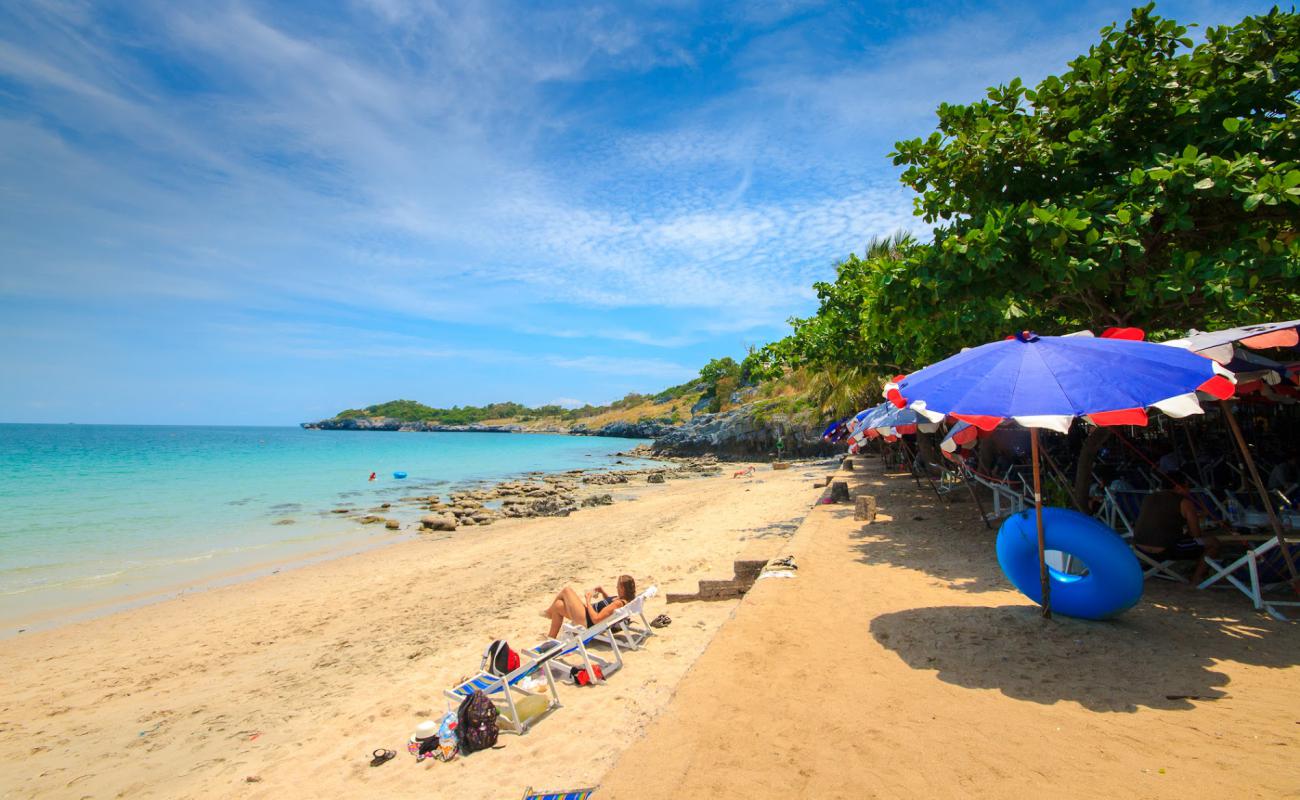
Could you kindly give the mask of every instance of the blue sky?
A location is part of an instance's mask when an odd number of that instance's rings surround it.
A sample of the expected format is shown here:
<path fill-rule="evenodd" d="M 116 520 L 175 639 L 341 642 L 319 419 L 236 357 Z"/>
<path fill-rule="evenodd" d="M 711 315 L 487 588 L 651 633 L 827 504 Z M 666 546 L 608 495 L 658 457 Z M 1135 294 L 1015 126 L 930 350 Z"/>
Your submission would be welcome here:
<path fill-rule="evenodd" d="M 809 285 L 870 238 L 904 228 L 926 235 L 887 156 L 895 140 L 928 134 L 937 103 L 977 100 L 988 85 L 1057 72 L 1130 7 L 1115 2 L 963 3 L 520 4 L 372 0 L 311 4 L 134 1 L 120 5 L 51 0 L 0 6 L 0 421 L 288 424 L 402 396 L 441 406 L 495 401 L 597 403 L 682 382 L 709 359 L 781 337 L 787 319 L 816 307 Z M 1225 23 L 1268 6 L 1227 1 L 1163 3 L 1159 12 L 1185 22 Z"/>

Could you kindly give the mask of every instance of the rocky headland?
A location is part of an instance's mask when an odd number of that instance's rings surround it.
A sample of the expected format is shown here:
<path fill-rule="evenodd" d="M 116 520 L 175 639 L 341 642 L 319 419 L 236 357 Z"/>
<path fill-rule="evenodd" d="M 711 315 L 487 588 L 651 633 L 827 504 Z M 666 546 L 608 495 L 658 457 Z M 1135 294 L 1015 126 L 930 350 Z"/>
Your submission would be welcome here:
<path fill-rule="evenodd" d="M 300 423 L 303 429 L 366 431 L 437 432 L 470 432 L 493 433 L 543 432 L 558 433 L 568 433 L 568 429 L 557 426 L 534 426 L 526 427 L 520 424 L 491 424 L 475 423 L 456 425 L 419 421 L 409 421 L 386 417 L 337 417 L 319 421 Z"/>
<path fill-rule="evenodd" d="M 696 414 L 684 422 L 675 425 L 662 420 L 615 421 L 595 428 L 580 422 L 570 426 L 511 423 L 451 425 L 427 422 L 405 421 L 387 417 L 342 417 L 302 424 L 304 428 L 326 430 L 432 432 L 549 433 L 591 436 L 654 439 L 648 454 L 654 457 L 688 457 L 708 455 L 723 460 L 764 460 L 782 457 L 818 457 L 840 452 L 841 448 L 823 442 L 820 437 L 822 425 L 820 420 L 809 422 L 784 414 L 768 414 L 759 404 L 751 403 L 724 412 Z"/>

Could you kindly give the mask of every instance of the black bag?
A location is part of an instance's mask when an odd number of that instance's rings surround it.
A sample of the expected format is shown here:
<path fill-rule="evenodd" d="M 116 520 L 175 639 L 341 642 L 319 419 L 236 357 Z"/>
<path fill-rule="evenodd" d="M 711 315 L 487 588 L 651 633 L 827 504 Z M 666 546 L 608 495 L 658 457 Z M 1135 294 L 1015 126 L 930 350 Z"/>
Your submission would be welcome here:
<path fill-rule="evenodd" d="M 496 745 L 499 733 L 497 723 L 498 712 L 496 707 L 483 691 L 476 690 L 462 701 L 458 708 L 457 717 L 458 721 L 457 734 L 460 753 L 466 755 L 481 750 L 488 749 Z"/>

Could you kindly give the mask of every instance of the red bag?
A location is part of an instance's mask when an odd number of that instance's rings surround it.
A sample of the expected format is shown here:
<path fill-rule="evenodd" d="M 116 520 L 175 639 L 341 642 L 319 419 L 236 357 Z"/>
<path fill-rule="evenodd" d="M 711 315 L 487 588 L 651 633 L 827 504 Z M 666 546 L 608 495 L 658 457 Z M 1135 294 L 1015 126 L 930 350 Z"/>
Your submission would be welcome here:
<path fill-rule="evenodd" d="M 593 665 L 591 670 L 595 677 L 585 669 L 577 666 L 571 668 L 571 677 L 575 685 L 580 686 L 592 685 L 597 680 L 604 680 L 603 671 L 599 665 Z"/>

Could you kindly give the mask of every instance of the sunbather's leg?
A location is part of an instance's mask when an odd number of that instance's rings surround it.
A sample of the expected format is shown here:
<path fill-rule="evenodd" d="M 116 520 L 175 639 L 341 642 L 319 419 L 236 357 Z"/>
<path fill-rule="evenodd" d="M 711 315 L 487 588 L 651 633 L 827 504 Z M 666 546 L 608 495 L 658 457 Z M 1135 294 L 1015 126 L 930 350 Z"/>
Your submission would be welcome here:
<path fill-rule="evenodd" d="M 571 587 L 566 587 L 559 592 L 551 605 L 546 612 L 551 621 L 549 636 L 553 638 L 558 635 L 563 621 L 566 617 L 576 624 L 585 625 L 586 619 L 585 607 L 582 600 Z"/>

